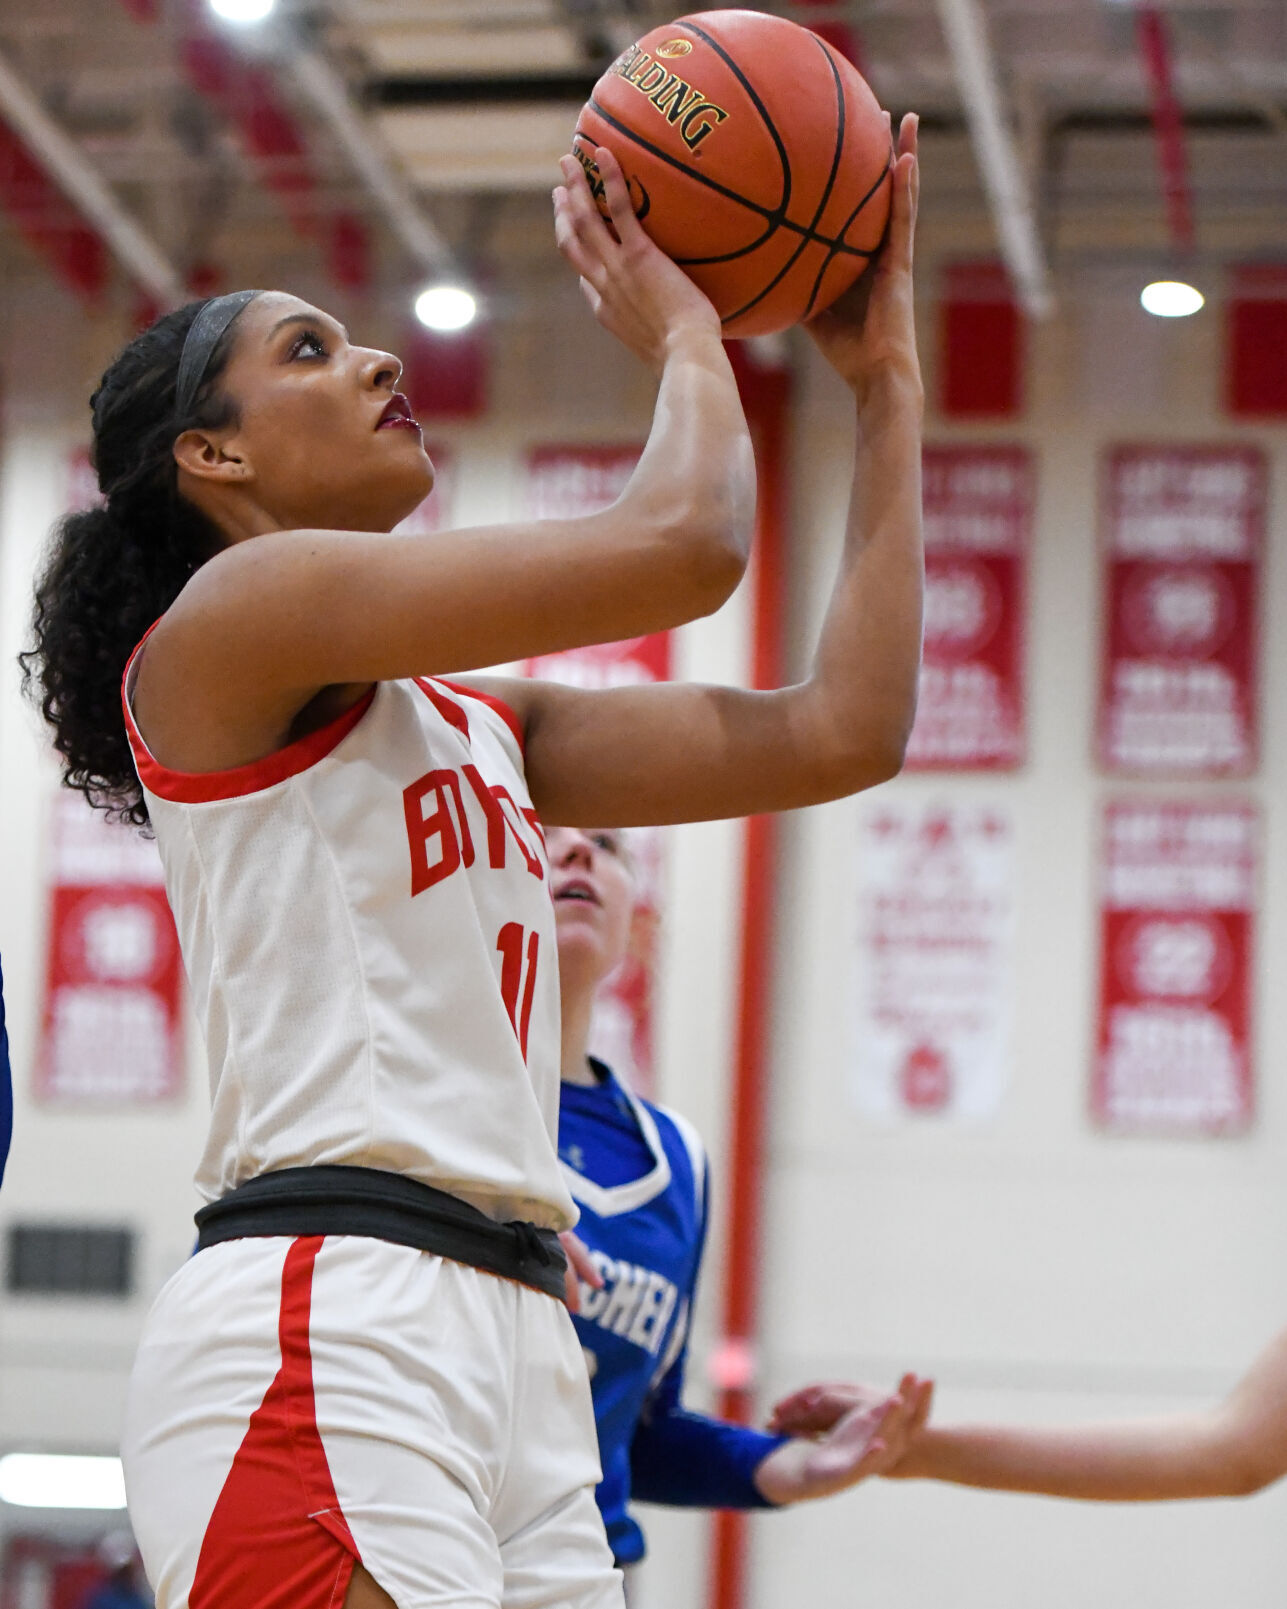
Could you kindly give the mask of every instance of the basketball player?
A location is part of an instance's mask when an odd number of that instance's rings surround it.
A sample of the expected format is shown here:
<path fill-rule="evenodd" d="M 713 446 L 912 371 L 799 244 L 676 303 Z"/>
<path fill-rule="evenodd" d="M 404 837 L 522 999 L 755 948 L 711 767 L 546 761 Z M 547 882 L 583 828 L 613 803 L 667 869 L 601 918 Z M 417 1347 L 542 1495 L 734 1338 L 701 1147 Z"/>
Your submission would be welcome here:
<path fill-rule="evenodd" d="M 598 1609 L 622 1600 L 592 1493 L 598 1474 L 585 1367 L 564 1307 L 560 1232 L 576 1217 L 554 1149 L 559 1055 L 553 924 L 539 820 L 662 821 L 792 807 L 866 788 L 896 772 L 913 715 L 920 635 L 919 384 L 911 312 L 914 126 L 897 161 L 895 222 L 866 306 L 820 319 L 818 341 L 854 391 L 859 429 L 854 500 L 833 599 L 810 676 L 775 694 L 683 686 L 592 692 L 505 682 L 445 683 L 440 674 L 666 628 L 720 606 L 744 568 L 753 507 L 753 457 L 713 308 L 637 227 L 619 168 L 604 158 L 610 231 L 570 158 L 556 200 L 556 234 L 598 317 L 660 376 L 653 430 L 635 475 L 612 508 L 586 518 L 409 538 L 387 534 L 429 492 L 433 473 L 390 355 L 356 345 L 336 320 L 283 292 L 240 291 L 168 315 L 130 344 L 108 371 L 93 400 L 95 462 L 107 505 L 63 520 L 37 594 L 35 649 L 25 657 L 73 787 L 155 832 L 211 1066 L 213 1120 L 198 1175 L 200 1250 L 163 1289 L 145 1325 L 127 1404 L 122 1450 L 134 1527 L 160 1609 L 420 1609 Z"/>
<path fill-rule="evenodd" d="M 587 1047 L 595 991 L 627 955 L 636 888 L 629 846 L 620 830 L 554 827 L 546 835 L 558 941 L 562 1031 L 562 1094 L 559 1119 L 559 1151 L 565 1179 L 581 1211 L 577 1234 L 587 1244 L 598 1282 L 583 1285 L 573 1321 L 589 1367 L 603 1478 L 596 1493 L 615 1560 L 627 1573 L 645 1554 L 644 1536 L 629 1506 L 631 1498 L 673 1505 L 746 1509 L 775 1506 L 833 1494 L 897 1463 L 928 1402 L 928 1387 L 908 1375 L 894 1396 L 871 1395 L 817 1438 L 774 1435 L 687 1411 L 681 1406 L 688 1336 L 708 1217 L 708 1168 L 702 1141 L 684 1117 L 634 1095 Z"/>
<path fill-rule="evenodd" d="M 904 1451 L 879 1472 L 892 1478 L 935 1480 L 976 1487 L 1096 1501 L 1149 1501 L 1242 1496 L 1258 1492 L 1287 1475 L 1287 1334 L 1285 1330 L 1266 1348 L 1224 1401 L 1192 1413 L 1105 1425 L 1035 1428 L 1001 1426 L 913 1427 Z M 818 1435 L 869 1407 L 879 1394 L 863 1386 L 831 1384 L 807 1388 L 784 1399 L 774 1408 L 772 1424 L 781 1434 Z"/>

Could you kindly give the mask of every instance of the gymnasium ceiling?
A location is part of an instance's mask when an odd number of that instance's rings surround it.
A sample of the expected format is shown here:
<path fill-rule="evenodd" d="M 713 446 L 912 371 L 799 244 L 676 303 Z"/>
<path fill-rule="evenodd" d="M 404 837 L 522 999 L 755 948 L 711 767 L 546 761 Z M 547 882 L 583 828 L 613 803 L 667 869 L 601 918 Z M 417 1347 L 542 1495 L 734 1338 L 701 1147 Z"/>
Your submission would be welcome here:
<path fill-rule="evenodd" d="M 4 0 L 0 7 L 0 59 L 181 277 L 201 269 L 226 282 L 252 278 L 264 262 L 334 273 L 336 249 L 377 288 L 413 283 L 434 256 L 499 278 L 548 259 L 548 191 L 580 106 L 597 75 L 625 43 L 678 9 L 654 0 L 282 0 L 276 22 L 262 29 L 231 29 L 209 16 L 203 0 Z M 1121 0 L 982 0 L 1006 113 L 1033 198 L 1039 235 L 1051 263 L 1165 249 L 1168 234 L 1134 8 Z M 1172 0 L 1163 7 L 1186 146 L 1198 253 L 1287 256 L 1287 3 L 1283 0 Z M 924 115 L 926 214 L 973 250 L 988 249 L 991 224 L 937 0 L 872 0 L 804 5 L 782 0 L 760 9 L 853 27 L 872 84 L 885 105 Z M 401 225 L 313 95 L 295 73 L 303 46 L 345 96 L 352 127 L 404 205 Z M 37 261 L 11 207 L 0 219 L 0 272 L 23 273 Z M 244 91 L 211 85 L 211 61 L 228 60 L 270 90 L 269 105 L 246 107 Z"/>

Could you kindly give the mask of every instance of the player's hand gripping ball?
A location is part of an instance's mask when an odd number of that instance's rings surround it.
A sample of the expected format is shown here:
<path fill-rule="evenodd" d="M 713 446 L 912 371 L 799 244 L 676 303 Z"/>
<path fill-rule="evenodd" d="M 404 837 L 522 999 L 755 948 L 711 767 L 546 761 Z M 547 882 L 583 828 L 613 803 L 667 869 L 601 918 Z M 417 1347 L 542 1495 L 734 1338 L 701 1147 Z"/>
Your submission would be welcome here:
<path fill-rule="evenodd" d="M 888 119 L 856 68 L 812 32 L 781 18 L 747 10 L 700 12 L 652 31 L 626 50 L 599 81 L 578 122 L 573 148 L 604 211 L 595 153 L 604 144 L 616 154 L 628 182 L 632 201 L 645 231 L 711 299 L 729 336 L 746 336 L 778 332 L 825 309 L 860 276 L 880 244 L 889 214 L 892 153 Z"/>

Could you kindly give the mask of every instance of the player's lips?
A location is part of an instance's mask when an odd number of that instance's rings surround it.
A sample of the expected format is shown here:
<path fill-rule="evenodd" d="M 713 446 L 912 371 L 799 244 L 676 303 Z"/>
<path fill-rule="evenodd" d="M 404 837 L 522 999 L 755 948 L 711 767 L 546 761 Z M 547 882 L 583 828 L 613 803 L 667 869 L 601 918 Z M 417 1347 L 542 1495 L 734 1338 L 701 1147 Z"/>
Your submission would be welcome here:
<path fill-rule="evenodd" d="M 554 896 L 555 903 L 566 900 L 576 902 L 585 902 L 599 905 L 601 902 L 592 884 L 587 879 L 573 878 L 560 885 Z"/>
<path fill-rule="evenodd" d="M 412 411 L 408 399 L 401 393 L 394 393 L 383 411 L 375 428 L 379 430 L 390 428 L 402 428 L 421 433 L 421 428 Z"/>

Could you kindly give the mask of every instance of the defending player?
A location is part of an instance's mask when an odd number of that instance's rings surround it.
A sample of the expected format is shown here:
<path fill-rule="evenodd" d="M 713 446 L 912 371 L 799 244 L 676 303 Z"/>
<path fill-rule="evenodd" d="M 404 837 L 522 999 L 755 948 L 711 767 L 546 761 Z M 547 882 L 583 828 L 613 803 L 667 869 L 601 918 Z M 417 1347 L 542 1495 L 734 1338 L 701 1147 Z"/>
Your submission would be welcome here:
<path fill-rule="evenodd" d="M 546 833 L 557 930 L 562 1021 L 562 1089 L 558 1142 L 564 1175 L 581 1212 L 577 1231 L 602 1284 L 582 1286 L 574 1323 L 589 1365 L 603 1479 L 596 1493 L 616 1562 L 627 1570 L 645 1554 L 644 1535 L 630 1509 L 631 1498 L 672 1505 L 748 1509 L 793 1503 L 836 1493 L 896 1463 L 927 1405 L 928 1388 L 909 1375 L 894 1395 L 871 1394 L 817 1439 L 770 1434 L 684 1410 L 682 1399 L 689 1327 L 707 1227 L 708 1162 L 699 1136 L 683 1116 L 634 1096 L 587 1048 L 595 992 L 627 954 L 636 890 L 629 849 L 620 830 L 553 828 Z"/>
<path fill-rule="evenodd" d="M 914 124 L 897 166 L 894 225 L 865 310 L 820 320 L 819 341 L 854 391 L 860 428 L 852 516 L 813 672 L 796 687 L 765 693 L 690 686 L 594 693 L 519 683 L 446 684 L 440 674 L 665 628 L 719 607 L 744 569 L 754 499 L 751 449 L 713 308 L 637 227 L 620 171 L 604 158 L 613 234 L 570 158 L 556 200 L 556 233 L 600 320 L 660 375 L 653 429 L 636 473 L 613 508 L 586 518 L 409 538 L 387 534 L 429 490 L 433 472 L 388 354 L 355 345 L 338 322 L 288 294 L 244 291 L 170 314 L 128 346 L 93 398 L 95 459 L 106 506 L 64 519 L 37 594 L 36 649 L 27 657 L 71 785 L 154 829 L 210 1062 L 213 1118 L 199 1174 L 201 1251 L 168 1283 L 148 1317 L 132 1379 L 122 1448 L 134 1527 L 161 1609 L 305 1609 L 371 1605 L 605 1609 L 621 1596 L 591 1492 L 598 1475 L 584 1365 L 563 1306 L 561 1231 L 575 1218 L 554 1149 L 559 1055 L 552 913 L 538 821 L 672 821 L 805 805 L 872 785 L 897 770 L 912 717 L 920 650 L 919 382 L 911 314 Z"/>
<path fill-rule="evenodd" d="M 880 1472 L 890 1478 L 935 1480 L 976 1487 L 1103 1502 L 1151 1501 L 1244 1496 L 1256 1493 L 1287 1475 L 1287 1333 L 1276 1336 L 1224 1400 L 1198 1412 L 1114 1424 L 1035 1428 L 1001 1426 L 915 1427 L 901 1455 Z M 825 1434 L 829 1427 L 870 1405 L 876 1394 L 862 1385 L 826 1384 L 792 1394 L 775 1407 L 771 1424 L 783 1434 Z"/>

